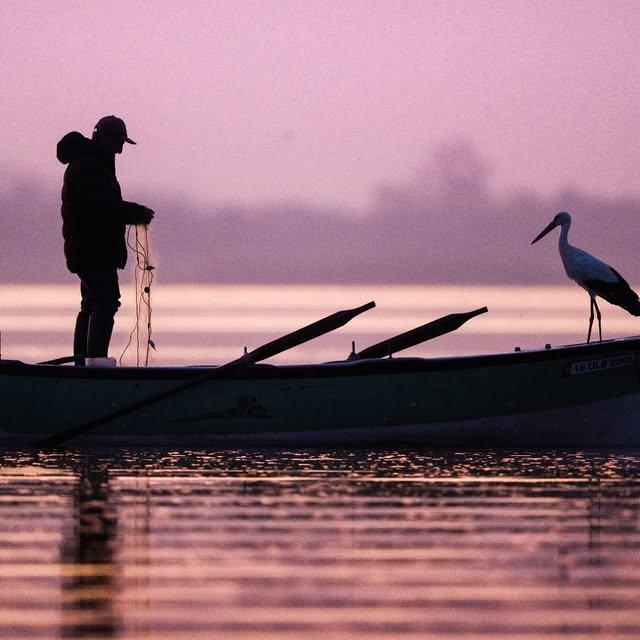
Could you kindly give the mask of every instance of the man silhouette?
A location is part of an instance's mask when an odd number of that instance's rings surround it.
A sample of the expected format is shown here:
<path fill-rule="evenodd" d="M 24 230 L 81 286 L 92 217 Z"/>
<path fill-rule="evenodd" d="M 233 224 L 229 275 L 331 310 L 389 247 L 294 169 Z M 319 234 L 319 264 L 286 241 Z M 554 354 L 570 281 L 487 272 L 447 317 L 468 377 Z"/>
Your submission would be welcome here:
<path fill-rule="evenodd" d="M 112 115 L 101 118 L 96 125 L 90 140 L 75 130 L 65 135 L 57 145 L 57 159 L 67 166 L 64 175 L 61 210 L 63 221 L 64 252 L 68 269 L 79 276 L 81 287 L 81 306 L 76 320 L 73 346 L 76 365 L 83 365 L 86 358 L 107 358 L 115 315 L 121 303 L 117 270 L 124 268 L 127 258 L 125 234 L 127 224 L 149 224 L 154 216 L 154 211 L 140 204 L 123 200 L 115 169 L 115 154 L 121 154 L 125 143 L 136 144 L 128 135 L 124 121 Z"/>

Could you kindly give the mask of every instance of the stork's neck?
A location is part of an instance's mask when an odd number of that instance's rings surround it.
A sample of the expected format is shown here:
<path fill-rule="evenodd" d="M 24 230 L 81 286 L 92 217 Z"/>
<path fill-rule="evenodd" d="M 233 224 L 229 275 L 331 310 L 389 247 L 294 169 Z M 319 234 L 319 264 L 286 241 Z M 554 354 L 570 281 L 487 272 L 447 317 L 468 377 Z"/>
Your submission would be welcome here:
<path fill-rule="evenodd" d="M 559 238 L 559 249 L 561 254 L 565 253 L 570 247 L 568 240 L 568 235 L 570 226 L 570 222 L 569 224 L 561 224 L 561 230 Z"/>

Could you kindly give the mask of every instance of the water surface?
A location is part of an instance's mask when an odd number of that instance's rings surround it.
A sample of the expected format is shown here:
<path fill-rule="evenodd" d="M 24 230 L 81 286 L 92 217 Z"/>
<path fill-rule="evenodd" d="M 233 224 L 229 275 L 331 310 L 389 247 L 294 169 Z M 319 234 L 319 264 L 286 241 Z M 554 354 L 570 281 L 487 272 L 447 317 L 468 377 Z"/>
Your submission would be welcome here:
<path fill-rule="evenodd" d="M 35 638 L 235 638 L 640 638 L 640 455 L 604 453 L 434 453 L 405 450 L 347 451 L 131 451 L 108 452 L 4 453 L 0 470 L 0 638 Z"/>
<path fill-rule="evenodd" d="M 108 452 L 4 452 L 0 460 L 0 639 L 89 638 L 152 639 L 449 638 L 640 638 L 640 453 L 435 453 L 407 450 L 345 451 L 218 451 L 120 450 Z M 449 313 L 488 306 L 490 310 L 456 332 L 407 351 L 406 356 L 482 353 L 582 341 L 586 332 L 589 299 L 576 287 L 386 286 L 165 286 L 160 283 L 153 293 L 153 337 L 158 347 L 155 364 L 219 363 L 335 311 L 376 300 L 378 307 L 329 335 L 278 356 L 274 362 L 315 362 L 345 358 L 354 340 L 358 349 Z M 1 357 L 37 361 L 69 354 L 78 297 L 77 286 L 0 286 Z M 123 308 L 118 315 L 112 355 L 120 354 L 135 323 L 132 291 L 123 286 Z M 636 319 L 606 304 L 603 310 L 605 337 L 637 334 Z M 124 362 L 135 362 L 135 351 L 129 351 Z"/>

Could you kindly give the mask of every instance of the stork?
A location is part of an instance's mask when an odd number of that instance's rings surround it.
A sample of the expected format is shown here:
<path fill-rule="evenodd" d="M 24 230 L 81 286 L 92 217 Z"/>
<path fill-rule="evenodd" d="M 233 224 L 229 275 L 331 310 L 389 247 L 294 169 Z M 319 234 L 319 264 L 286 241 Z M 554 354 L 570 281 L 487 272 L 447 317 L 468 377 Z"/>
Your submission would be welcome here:
<path fill-rule="evenodd" d="M 561 227 L 559 242 L 559 252 L 567 275 L 590 295 L 590 313 L 587 343 L 590 341 L 595 309 L 597 316 L 600 342 L 602 341 L 601 314 L 595 297 L 599 296 L 610 303 L 621 307 L 634 316 L 640 316 L 640 299 L 620 274 L 610 266 L 584 251 L 569 244 L 568 239 L 568 234 L 571 224 L 571 216 L 566 212 L 559 212 L 550 223 L 530 244 L 535 243 L 557 226 Z"/>

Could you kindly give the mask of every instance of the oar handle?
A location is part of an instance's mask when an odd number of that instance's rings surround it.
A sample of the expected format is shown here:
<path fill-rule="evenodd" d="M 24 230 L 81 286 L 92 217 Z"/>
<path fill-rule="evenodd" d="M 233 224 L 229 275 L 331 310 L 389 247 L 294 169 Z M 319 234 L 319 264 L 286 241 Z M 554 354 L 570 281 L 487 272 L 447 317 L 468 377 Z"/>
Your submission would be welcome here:
<path fill-rule="evenodd" d="M 488 311 L 487 306 L 473 311 L 460 313 L 453 313 L 425 324 L 416 328 L 383 341 L 369 347 L 352 356 L 351 359 L 365 359 L 385 357 L 439 336 L 453 331 L 472 318 Z"/>

